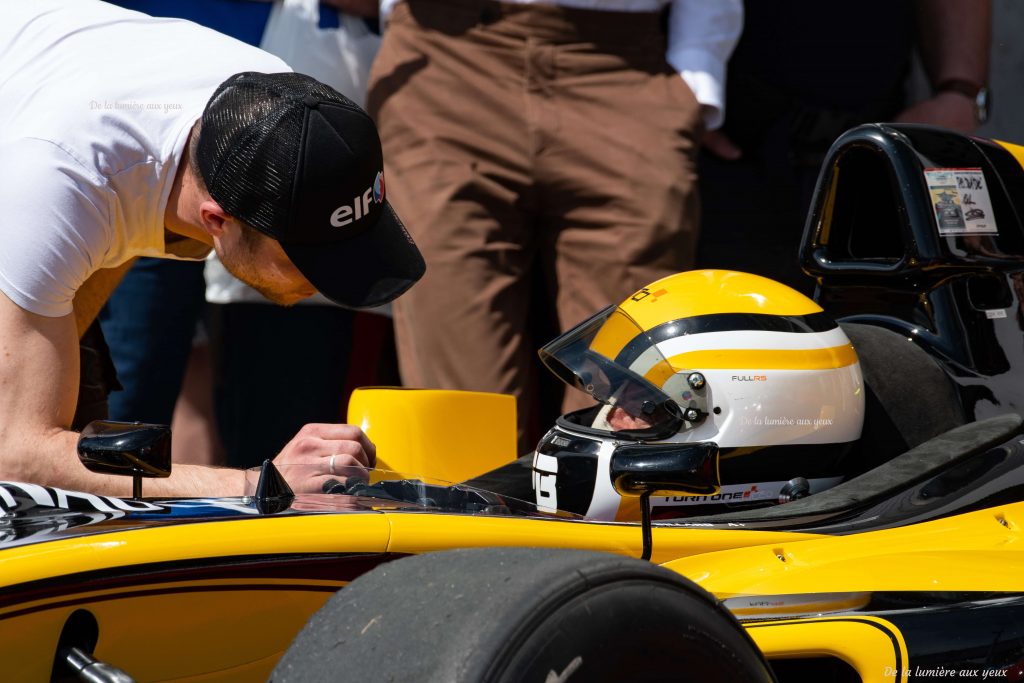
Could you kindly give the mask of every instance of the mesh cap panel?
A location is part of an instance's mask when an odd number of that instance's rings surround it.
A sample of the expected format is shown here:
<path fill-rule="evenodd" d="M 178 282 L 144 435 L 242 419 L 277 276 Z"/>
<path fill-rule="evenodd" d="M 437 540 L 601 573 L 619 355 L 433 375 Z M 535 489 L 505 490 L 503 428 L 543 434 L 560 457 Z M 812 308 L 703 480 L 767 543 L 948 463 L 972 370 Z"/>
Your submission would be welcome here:
<path fill-rule="evenodd" d="M 296 73 L 268 74 L 248 72 L 232 76 L 215 91 L 203 114 L 196 155 L 198 169 L 212 198 L 228 213 L 278 241 L 287 256 L 312 285 L 336 303 L 352 307 L 376 306 L 395 298 L 419 280 L 426 268 L 421 255 L 387 201 L 379 133 L 368 115 L 343 95 L 310 77 Z"/>
<path fill-rule="evenodd" d="M 198 166 L 210 194 L 225 211 L 276 239 L 285 237 L 292 207 L 297 167 L 303 144 L 302 137 L 309 104 L 330 102 L 359 111 L 357 106 L 335 90 L 308 76 L 292 73 L 270 74 L 246 72 L 234 76 L 221 84 L 208 103 L 203 115 L 197 155 Z"/>

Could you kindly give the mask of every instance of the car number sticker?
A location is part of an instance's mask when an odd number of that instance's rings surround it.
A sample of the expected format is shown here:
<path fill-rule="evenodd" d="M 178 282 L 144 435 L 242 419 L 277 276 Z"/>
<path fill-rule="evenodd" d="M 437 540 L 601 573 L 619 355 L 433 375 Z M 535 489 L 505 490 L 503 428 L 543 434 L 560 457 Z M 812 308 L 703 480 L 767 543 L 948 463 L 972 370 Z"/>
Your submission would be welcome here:
<path fill-rule="evenodd" d="M 998 231 L 985 178 L 981 168 L 927 168 L 924 172 L 939 234 L 945 236 L 980 234 L 998 234 Z"/>
<path fill-rule="evenodd" d="M 533 467 L 533 487 L 535 495 L 535 502 L 538 509 L 543 512 L 556 512 L 558 507 L 557 488 L 558 458 L 535 452 Z"/>

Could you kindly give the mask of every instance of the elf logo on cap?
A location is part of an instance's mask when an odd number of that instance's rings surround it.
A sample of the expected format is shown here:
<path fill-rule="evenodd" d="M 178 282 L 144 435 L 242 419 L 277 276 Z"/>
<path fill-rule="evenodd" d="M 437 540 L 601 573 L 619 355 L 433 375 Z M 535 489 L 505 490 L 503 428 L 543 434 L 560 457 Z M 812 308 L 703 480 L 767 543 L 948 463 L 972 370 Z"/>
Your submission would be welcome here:
<path fill-rule="evenodd" d="M 350 204 L 340 206 L 333 211 L 330 220 L 331 225 L 335 227 L 343 227 L 361 219 L 368 214 L 371 200 L 377 204 L 383 203 L 385 195 L 385 189 L 383 172 L 379 171 L 372 185 L 365 190 L 360 196 L 356 196 Z"/>

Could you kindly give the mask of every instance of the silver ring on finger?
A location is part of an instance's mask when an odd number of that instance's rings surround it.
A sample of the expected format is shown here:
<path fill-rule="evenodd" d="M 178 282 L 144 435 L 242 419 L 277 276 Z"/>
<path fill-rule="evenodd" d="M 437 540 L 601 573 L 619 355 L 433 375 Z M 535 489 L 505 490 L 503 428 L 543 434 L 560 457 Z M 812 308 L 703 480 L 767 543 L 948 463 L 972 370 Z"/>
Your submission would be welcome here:
<path fill-rule="evenodd" d="M 336 476 L 335 465 L 335 460 L 336 454 L 332 454 L 329 458 L 329 468 L 331 476 Z"/>

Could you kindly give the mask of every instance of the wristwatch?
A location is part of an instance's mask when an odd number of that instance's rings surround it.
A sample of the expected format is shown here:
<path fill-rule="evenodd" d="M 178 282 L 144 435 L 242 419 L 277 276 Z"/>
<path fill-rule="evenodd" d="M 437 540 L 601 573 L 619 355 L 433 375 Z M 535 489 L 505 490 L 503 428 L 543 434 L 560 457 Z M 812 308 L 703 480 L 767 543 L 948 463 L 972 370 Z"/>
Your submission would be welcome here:
<path fill-rule="evenodd" d="M 975 116 L 978 124 L 983 124 L 988 121 L 992 104 L 990 89 L 986 85 L 973 82 L 966 79 L 954 79 L 943 80 L 934 87 L 934 92 L 956 92 L 964 95 L 973 100 L 975 105 Z"/>

